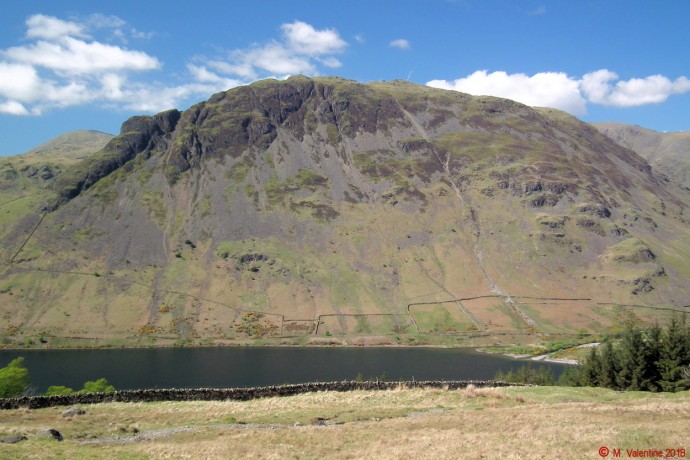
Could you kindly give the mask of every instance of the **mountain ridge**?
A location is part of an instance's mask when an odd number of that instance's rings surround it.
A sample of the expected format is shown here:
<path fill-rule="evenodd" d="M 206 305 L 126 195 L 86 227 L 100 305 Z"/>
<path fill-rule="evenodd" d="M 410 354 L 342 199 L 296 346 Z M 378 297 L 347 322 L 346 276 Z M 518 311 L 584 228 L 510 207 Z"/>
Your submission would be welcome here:
<path fill-rule="evenodd" d="M 57 151 L 63 151 L 71 152 L 73 156 L 78 156 L 84 153 L 90 153 L 100 150 L 114 135 L 100 131 L 94 130 L 75 130 L 57 136 L 27 151 L 20 154 L 25 156 L 36 155 L 43 153 L 49 153 L 53 154 Z"/>
<path fill-rule="evenodd" d="M 551 109 L 534 109 L 512 101 L 439 90 L 399 81 L 363 84 L 332 77 L 294 77 L 284 81 L 265 81 L 219 93 L 187 110 L 130 119 L 104 149 L 54 179 L 52 204 L 44 215 L 29 211 L 4 230 L 4 257 L 13 263 L 0 277 L 7 318 L 14 317 L 5 335 L 46 333 L 55 337 L 88 336 L 151 343 L 173 340 L 207 340 L 218 343 L 258 339 L 294 343 L 329 341 L 332 335 L 365 343 L 369 340 L 408 344 L 423 341 L 499 340 L 504 337 L 532 340 L 535 334 L 597 333 L 613 328 L 628 304 L 655 307 L 631 312 L 643 318 L 687 305 L 688 285 L 687 193 L 655 175 L 646 160 L 571 116 Z M 80 321 L 59 321 L 79 310 Z M 35 308 L 45 300 L 50 291 L 52 307 Z"/>
<path fill-rule="evenodd" d="M 657 170 L 686 188 L 690 188 L 690 132 L 659 132 L 638 126 L 619 123 L 608 122 L 606 123 L 594 123 L 593 125 L 602 132 L 620 144 L 635 151 L 644 158 Z"/>

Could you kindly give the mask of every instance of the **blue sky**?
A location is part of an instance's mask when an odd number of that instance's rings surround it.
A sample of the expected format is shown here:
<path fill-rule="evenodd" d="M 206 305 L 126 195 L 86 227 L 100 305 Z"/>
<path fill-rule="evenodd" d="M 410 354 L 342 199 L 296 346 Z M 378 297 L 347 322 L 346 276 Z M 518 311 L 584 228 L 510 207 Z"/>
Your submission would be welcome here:
<path fill-rule="evenodd" d="M 18 154 L 60 134 L 77 129 L 92 129 L 116 134 L 122 122 L 132 115 L 153 113 L 173 107 L 184 109 L 216 92 L 264 78 L 284 78 L 290 74 L 331 75 L 362 81 L 402 79 L 470 93 L 508 97 L 529 104 L 563 109 L 586 121 L 621 121 L 661 131 L 690 131 L 690 27 L 690 0 L 668 0 L 663 2 L 603 0 L 599 1 L 419 0 L 378 1 L 374 0 L 310 0 L 247 2 L 209 0 L 180 2 L 160 1 L 8 0 L 0 20 L 0 155 Z"/>

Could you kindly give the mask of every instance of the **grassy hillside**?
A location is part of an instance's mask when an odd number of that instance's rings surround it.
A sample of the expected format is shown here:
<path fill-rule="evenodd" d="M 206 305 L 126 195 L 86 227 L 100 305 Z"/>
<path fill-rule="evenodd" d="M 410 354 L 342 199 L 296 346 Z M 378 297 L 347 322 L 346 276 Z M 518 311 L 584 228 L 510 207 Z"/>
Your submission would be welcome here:
<path fill-rule="evenodd" d="M 10 223 L 15 224 L 30 214 L 37 212 L 54 198 L 53 182 L 65 172 L 103 148 L 114 136 L 96 131 L 84 131 L 66 133 L 42 144 L 29 151 L 19 155 L 0 157 L 0 237 L 4 237 L 10 227 Z"/>
<path fill-rule="evenodd" d="M 619 449 L 626 458 L 626 449 L 657 450 L 676 449 L 676 457 L 681 457 L 679 449 L 687 449 L 687 420 L 690 413 L 690 393 L 660 394 L 629 392 L 624 393 L 592 388 L 533 387 L 470 389 L 454 391 L 430 390 L 404 390 L 377 392 L 321 393 L 238 402 L 197 402 L 119 403 L 84 406 L 87 414 L 70 417 L 61 417 L 62 408 L 0 411 L 0 435 L 25 434 L 29 440 L 12 445 L 0 444 L 0 456 L 19 459 L 38 458 L 235 458 L 558 458 L 570 459 L 599 458 L 599 448 Z M 35 438 L 36 431 L 50 427 L 56 429 L 65 437 L 64 442 Z"/>
<path fill-rule="evenodd" d="M 78 130 L 61 135 L 27 151 L 17 157 L 27 164 L 50 161 L 67 165 L 72 164 L 87 158 L 93 153 L 102 149 L 114 136 L 111 134 L 90 130 Z"/>
<path fill-rule="evenodd" d="M 8 201 L 0 209 L 0 317 L 0 336 L 6 346 L 56 346 L 210 344 L 450 344 L 537 343 L 563 336 L 585 338 L 615 332 L 624 317 L 653 322 L 685 308 L 690 291 L 690 228 L 687 217 L 690 194 L 652 174 L 646 161 L 563 111 L 530 108 L 504 99 L 471 96 L 402 82 L 359 83 L 342 79 L 293 77 L 285 81 L 264 81 L 218 94 L 184 112 L 173 111 L 126 121 L 119 135 L 101 150 L 15 202 L 27 177 L 5 186 Z"/>

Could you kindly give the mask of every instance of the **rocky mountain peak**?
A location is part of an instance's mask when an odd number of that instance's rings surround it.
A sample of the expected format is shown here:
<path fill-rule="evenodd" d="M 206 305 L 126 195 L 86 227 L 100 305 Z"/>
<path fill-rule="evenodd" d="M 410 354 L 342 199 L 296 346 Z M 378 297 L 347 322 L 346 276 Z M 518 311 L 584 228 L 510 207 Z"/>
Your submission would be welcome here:
<path fill-rule="evenodd" d="M 649 304 L 677 308 L 687 300 L 690 252 L 687 192 L 658 176 L 642 157 L 568 114 L 492 97 L 478 97 L 398 81 L 362 83 L 331 77 L 294 77 L 283 81 L 267 80 L 219 93 L 182 112 L 175 110 L 130 119 L 104 149 L 54 177 L 54 204 L 46 214 L 29 214 L 7 232 L 13 267 L 67 275 L 98 273 L 99 288 L 109 301 L 93 298 L 94 305 L 116 305 L 130 313 L 143 335 L 166 332 L 181 337 L 236 337 L 310 331 L 423 331 L 516 331 L 598 330 L 613 319 L 600 305 Z M 114 313 L 97 316 L 134 334 Z M 557 303 L 562 322 L 546 306 L 551 298 L 574 304 Z M 56 302 L 69 303 L 75 294 L 71 292 Z"/>

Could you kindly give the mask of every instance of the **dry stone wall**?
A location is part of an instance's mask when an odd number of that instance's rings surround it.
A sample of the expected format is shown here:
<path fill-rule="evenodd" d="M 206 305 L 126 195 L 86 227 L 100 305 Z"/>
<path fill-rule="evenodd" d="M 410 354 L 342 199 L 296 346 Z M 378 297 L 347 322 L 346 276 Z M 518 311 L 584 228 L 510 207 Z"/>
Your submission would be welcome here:
<path fill-rule="evenodd" d="M 197 401 L 249 400 L 260 398 L 284 396 L 323 391 L 334 391 L 341 392 L 361 390 L 367 391 L 422 388 L 457 390 L 472 385 L 476 387 L 501 387 L 517 385 L 501 381 L 491 380 L 436 381 L 357 381 L 323 382 L 260 387 L 240 388 L 160 389 L 129 390 L 104 393 L 93 393 L 47 396 L 28 396 L 16 398 L 0 398 L 0 410 L 24 408 L 35 409 L 58 406 L 69 406 L 81 404 L 91 404 L 116 402 Z"/>

